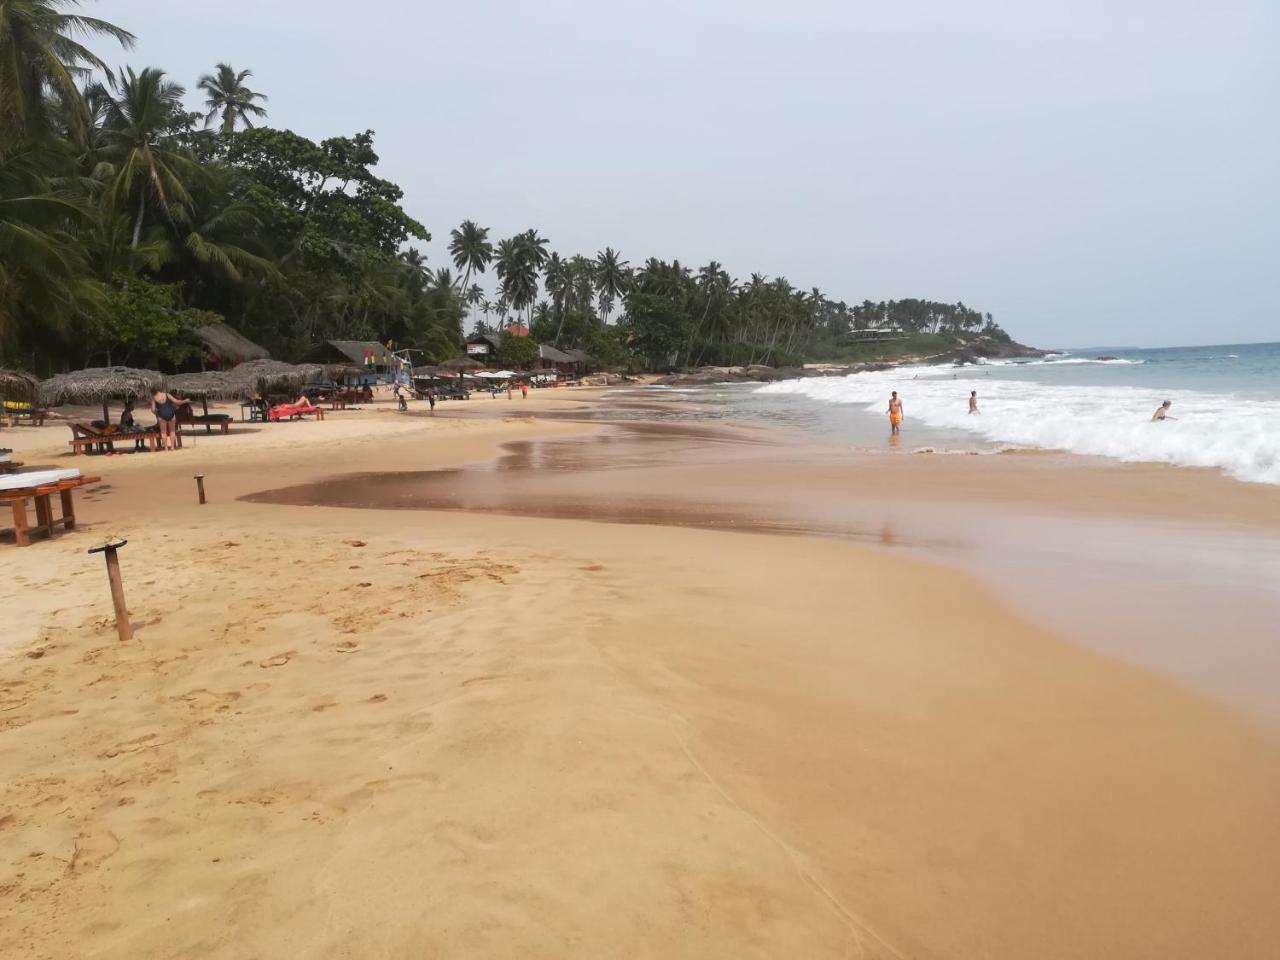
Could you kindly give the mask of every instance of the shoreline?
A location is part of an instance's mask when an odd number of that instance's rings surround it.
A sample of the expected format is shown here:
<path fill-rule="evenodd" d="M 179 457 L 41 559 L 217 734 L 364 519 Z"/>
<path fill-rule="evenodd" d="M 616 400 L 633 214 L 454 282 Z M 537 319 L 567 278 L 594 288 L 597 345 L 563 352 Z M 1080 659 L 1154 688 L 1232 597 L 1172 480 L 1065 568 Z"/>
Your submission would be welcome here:
<path fill-rule="evenodd" d="M 0 759 L 13 774 L 0 799 L 0 952 L 36 958 L 75 955 L 91 938 L 100 957 L 290 951 L 295 956 L 443 954 L 589 957 L 618 951 L 679 956 L 1039 956 L 1264 957 L 1279 932 L 1265 907 L 1279 840 L 1271 823 L 1280 785 L 1280 736 L 1156 675 L 1066 643 L 1012 609 L 979 576 L 911 553 L 825 539 L 460 511 L 284 506 L 237 499 L 270 487 L 331 483 L 357 465 L 381 474 L 439 469 L 474 497 L 486 493 L 476 476 L 505 479 L 535 502 L 544 486 L 564 498 L 647 496 L 680 507 L 671 483 L 723 506 L 749 505 L 762 488 L 799 480 L 824 510 L 836 485 L 853 483 L 873 506 L 914 471 L 919 504 L 955 489 L 992 498 L 999 458 L 891 458 L 819 468 L 791 448 L 721 442 L 702 429 L 628 445 L 599 424 L 536 417 L 583 408 L 575 396 L 530 401 L 518 417 L 493 420 L 446 411 L 433 420 L 373 411 L 202 441 L 177 454 L 87 460 L 106 482 L 80 509 L 86 529 L 22 551 L 0 544 L 20 572 L 0 586 L 6 610 L 18 611 L 0 654 Z M 82 552 L 108 532 L 126 532 L 125 590 L 140 627 L 133 644 L 115 642 L 101 571 Z M 212 502 L 196 507 L 190 474 L 206 472 Z M 1256 517 L 1255 504 L 1200 500 Z M 1036 491 L 1034 462 L 1013 491 Z"/>

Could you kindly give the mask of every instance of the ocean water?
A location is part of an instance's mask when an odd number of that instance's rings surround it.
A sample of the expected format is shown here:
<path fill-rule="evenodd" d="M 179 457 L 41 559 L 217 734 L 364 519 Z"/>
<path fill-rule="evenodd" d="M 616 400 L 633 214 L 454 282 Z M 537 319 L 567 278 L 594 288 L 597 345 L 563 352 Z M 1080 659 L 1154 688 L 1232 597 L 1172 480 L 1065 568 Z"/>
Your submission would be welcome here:
<path fill-rule="evenodd" d="M 816 427 L 825 434 L 840 433 L 857 444 L 887 434 L 886 404 L 891 390 L 898 390 L 907 414 L 900 445 L 979 450 L 1015 447 L 1056 449 L 1123 460 L 1216 468 L 1242 481 L 1280 485 L 1280 343 L 1153 349 L 1088 347 L 1045 359 L 991 361 L 974 367 L 902 367 L 880 372 L 779 382 L 742 391 L 726 389 L 722 394 L 731 407 L 754 409 L 769 417 Z M 1171 421 L 1152 423 L 1150 417 L 1162 400 L 1172 400 Z M 971 390 L 977 390 L 981 414 L 969 416 L 967 402 Z"/>

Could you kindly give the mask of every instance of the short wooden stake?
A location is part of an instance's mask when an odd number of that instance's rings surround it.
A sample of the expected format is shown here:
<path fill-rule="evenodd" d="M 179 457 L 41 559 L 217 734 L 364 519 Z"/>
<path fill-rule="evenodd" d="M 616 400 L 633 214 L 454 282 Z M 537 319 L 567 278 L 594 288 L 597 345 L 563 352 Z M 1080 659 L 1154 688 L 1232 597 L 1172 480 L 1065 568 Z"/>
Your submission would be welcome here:
<path fill-rule="evenodd" d="M 197 475 L 193 478 L 196 480 L 199 503 L 202 505 L 206 503 L 206 498 L 204 486 L 204 475 Z"/>
<path fill-rule="evenodd" d="M 112 598 L 118 635 L 120 641 L 129 641 L 133 635 L 123 591 L 121 575 L 117 550 L 127 545 L 127 540 L 119 540 L 89 549 L 89 554 L 104 552 Z"/>

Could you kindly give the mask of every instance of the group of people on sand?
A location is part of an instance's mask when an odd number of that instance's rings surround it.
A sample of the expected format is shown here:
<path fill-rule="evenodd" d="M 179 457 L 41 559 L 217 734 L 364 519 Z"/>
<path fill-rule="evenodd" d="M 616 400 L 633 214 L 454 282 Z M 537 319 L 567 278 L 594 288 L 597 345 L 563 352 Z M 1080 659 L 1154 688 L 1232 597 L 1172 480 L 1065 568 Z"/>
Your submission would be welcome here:
<path fill-rule="evenodd" d="M 902 401 L 899 397 L 897 391 L 892 391 L 888 406 L 888 413 L 891 429 L 891 437 L 899 434 L 904 415 L 904 409 Z M 1168 415 L 1173 401 L 1165 400 L 1155 412 L 1151 418 L 1153 422 L 1177 419 Z M 968 399 L 968 415 L 975 415 L 981 412 L 978 406 L 977 390 L 972 390 Z"/>

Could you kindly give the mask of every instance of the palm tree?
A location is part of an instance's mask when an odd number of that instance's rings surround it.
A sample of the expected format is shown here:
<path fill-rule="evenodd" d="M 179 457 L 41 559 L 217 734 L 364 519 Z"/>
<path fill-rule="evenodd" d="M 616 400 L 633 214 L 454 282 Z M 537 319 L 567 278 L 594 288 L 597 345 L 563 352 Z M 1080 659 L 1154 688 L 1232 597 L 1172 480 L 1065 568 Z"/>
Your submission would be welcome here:
<path fill-rule="evenodd" d="M 0 158 L 0 346 L 23 327 L 32 332 L 39 326 L 56 333 L 63 333 L 71 322 L 101 302 L 102 287 L 93 280 L 84 245 L 75 228 L 92 220 L 84 205 L 66 193 L 53 190 L 41 172 L 48 159 L 42 152 L 25 151 Z"/>
<path fill-rule="evenodd" d="M 620 254 L 611 247 L 607 248 L 598 254 L 594 264 L 594 281 L 599 294 L 599 303 L 604 323 L 608 324 L 608 318 L 614 303 L 624 292 L 628 276 L 629 263 L 620 259 Z"/>
<path fill-rule="evenodd" d="M 418 250 L 412 247 L 400 254 L 400 258 L 404 263 L 416 275 L 420 277 L 426 276 L 429 272 L 427 265 L 427 258 Z"/>
<path fill-rule="evenodd" d="M 126 50 L 133 45 L 134 35 L 104 20 L 61 12 L 65 7 L 78 5 L 78 0 L 3 0 L 0 4 L 0 156 L 26 139 L 40 137 L 50 131 L 49 99 L 61 104 L 73 119 L 73 127 L 81 127 L 84 113 L 79 84 L 91 69 L 108 70 L 104 62 L 75 38 L 102 34 L 118 41 Z"/>
<path fill-rule="evenodd" d="M 488 240 L 489 228 L 481 227 L 471 220 L 466 220 L 457 228 L 451 231 L 451 238 L 448 248 L 456 268 L 462 273 L 460 289 L 466 289 L 473 272 L 483 274 L 494 257 L 493 244 Z"/>
<path fill-rule="evenodd" d="M 478 284 L 472 284 L 468 289 L 465 297 L 465 301 L 470 309 L 469 312 L 474 318 L 474 311 L 477 305 L 481 304 L 484 300 L 484 293 Z"/>
<path fill-rule="evenodd" d="M 221 133 L 227 136 L 234 132 L 237 122 L 243 122 L 246 127 L 254 127 L 251 117 L 262 118 L 267 115 L 267 110 L 254 101 L 265 101 L 269 99 L 266 95 L 253 91 L 245 85 L 245 80 L 253 75 L 251 70 L 236 71 L 227 63 L 218 63 L 215 68 L 216 73 L 203 75 L 198 82 L 198 88 L 206 92 L 206 126 L 211 125 L 215 117 L 221 114 Z"/>
<path fill-rule="evenodd" d="M 132 68 L 126 68 L 110 76 L 110 92 L 103 90 L 106 100 L 106 124 L 103 130 L 104 153 L 111 159 L 113 178 L 104 197 L 109 206 L 122 209 L 136 191 L 137 205 L 132 244 L 136 249 L 140 238 L 148 200 L 152 200 L 171 223 L 184 218 L 191 199 L 186 183 L 200 173 L 199 165 L 187 154 L 171 147 L 168 134 L 180 110 L 184 87 L 165 79 L 164 71 L 157 68 L 146 68 L 136 75 Z"/>

